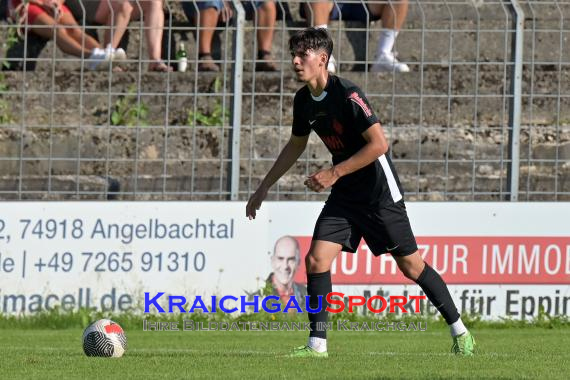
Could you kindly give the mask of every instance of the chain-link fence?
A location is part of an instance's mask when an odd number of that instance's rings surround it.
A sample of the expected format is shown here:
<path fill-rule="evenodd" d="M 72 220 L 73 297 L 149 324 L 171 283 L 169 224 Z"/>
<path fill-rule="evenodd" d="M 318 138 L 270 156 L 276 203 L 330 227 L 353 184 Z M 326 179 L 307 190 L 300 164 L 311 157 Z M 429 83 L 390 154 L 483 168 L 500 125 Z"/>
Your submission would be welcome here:
<path fill-rule="evenodd" d="M 317 9 L 300 2 L 230 2 L 230 11 L 200 2 L 165 1 L 159 14 L 146 0 L 129 2 L 131 22 L 115 47 L 126 50 L 126 60 L 118 58 L 109 64 L 85 50 L 90 35 L 97 38 L 100 49 L 122 32 L 119 23 L 127 6 L 115 0 L 104 1 L 68 0 L 66 4 L 80 27 L 61 24 L 49 43 L 39 35 L 52 29 L 31 22 L 1 23 L 3 71 L 0 75 L 0 198 L 5 199 L 88 199 L 161 200 L 246 199 L 267 172 L 291 133 L 293 95 L 301 86 L 291 69 L 288 39 L 293 32 L 319 21 Z M 570 48 L 570 1 L 408 1 L 407 17 L 395 44 L 398 60 L 409 67 L 409 72 L 373 71 L 387 17 L 376 11 L 396 12 L 402 1 L 357 1 L 333 2 L 328 28 L 333 38 L 337 73 L 359 85 L 367 95 L 390 140 L 392 157 L 409 200 L 570 200 Z M 271 192 L 269 199 L 323 200 L 327 194 L 311 194 L 303 185 L 304 177 L 330 163 L 330 156 L 318 138 L 312 135 L 305 154 Z M 74 54 L 62 54 L 62 42 L 75 32 L 85 51 Z M 181 42 L 187 52 L 187 71 L 177 71 Z M 13 0 L 2 0 L 5 7 Z"/>

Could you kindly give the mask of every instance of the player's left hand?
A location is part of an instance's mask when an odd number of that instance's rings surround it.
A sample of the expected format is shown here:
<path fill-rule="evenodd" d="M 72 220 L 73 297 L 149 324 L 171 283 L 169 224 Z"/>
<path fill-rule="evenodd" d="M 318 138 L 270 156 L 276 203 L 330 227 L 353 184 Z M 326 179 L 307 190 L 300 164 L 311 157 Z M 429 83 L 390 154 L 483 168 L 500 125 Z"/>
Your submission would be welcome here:
<path fill-rule="evenodd" d="M 340 178 L 334 167 L 326 169 L 322 169 L 314 173 L 307 178 L 304 183 L 308 188 L 316 192 L 321 192 L 334 185 L 339 178 Z"/>

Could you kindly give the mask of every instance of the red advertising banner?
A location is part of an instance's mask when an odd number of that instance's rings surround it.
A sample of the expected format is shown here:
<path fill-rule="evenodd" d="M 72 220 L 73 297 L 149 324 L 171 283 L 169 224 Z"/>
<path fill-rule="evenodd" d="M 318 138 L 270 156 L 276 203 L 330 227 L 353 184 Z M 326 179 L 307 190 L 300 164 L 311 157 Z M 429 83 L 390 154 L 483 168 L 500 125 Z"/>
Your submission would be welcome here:
<path fill-rule="evenodd" d="M 439 272 L 448 284 L 570 284 L 570 237 L 522 237 L 472 236 L 460 237 L 422 236 L 416 238 L 420 254 L 433 268 Z M 361 242 L 356 253 L 343 253 L 337 257 L 332 269 L 332 280 L 335 285 L 378 284 L 412 284 L 399 271 L 395 262 L 389 254 L 381 255 L 378 259 L 374 256 L 364 241 Z M 303 257 L 308 253 L 311 240 L 311 236 L 297 236 Z M 295 275 L 295 281 L 305 283 L 304 264 Z"/>

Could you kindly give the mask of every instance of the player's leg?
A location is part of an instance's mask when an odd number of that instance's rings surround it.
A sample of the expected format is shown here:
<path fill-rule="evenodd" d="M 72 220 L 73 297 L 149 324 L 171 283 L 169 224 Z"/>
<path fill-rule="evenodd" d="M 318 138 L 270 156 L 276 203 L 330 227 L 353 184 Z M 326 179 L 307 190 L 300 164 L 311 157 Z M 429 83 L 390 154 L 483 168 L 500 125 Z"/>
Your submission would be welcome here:
<path fill-rule="evenodd" d="M 316 313 L 308 313 L 311 329 L 308 344 L 295 350 L 291 356 L 296 357 L 303 357 L 308 356 L 327 357 L 327 350 L 326 329 L 324 329 L 328 316 L 326 309 L 328 305 L 325 299 L 326 295 L 332 291 L 332 286 L 330 270 L 333 261 L 341 251 L 355 252 L 362 235 L 360 231 L 348 220 L 352 210 L 328 202 L 323 209 L 316 223 L 311 246 L 305 260 L 307 276 L 307 291 L 309 298 L 309 306 L 311 310 L 316 310 L 321 306 L 320 311 Z"/>
<path fill-rule="evenodd" d="M 379 255 L 388 252 L 392 254 L 399 268 L 405 276 L 418 284 L 422 289 L 431 303 L 437 308 L 450 326 L 450 330 L 455 343 L 458 339 L 463 340 L 470 335 L 462 322 L 459 314 L 447 287 L 440 275 L 424 261 L 418 252 L 418 247 L 408 218 L 404 200 L 387 206 L 381 207 L 370 215 L 368 219 L 362 218 L 363 222 L 357 226 L 363 231 L 364 238 L 370 248 L 375 255 Z M 473 352 L 472 348 L 464 346 L 470 342 L 463 343 L 462 352 L 454 352 L 466 355 Z"/>
<path fill-rule="evenodd" d="M 328 314 L 325 309 L 327 304 L 325 300 L 326 295 L 332 291 L 332 286 L 330 269 L 333 261 L 341 251 L 342 247 L 340 244 L 327 241 L 322 241 L 318 240 L 312 242 L 310 250 L 305 260 L 307 272 L 307 290 L 309 297 L 309 302 L 312 310 L 319 307 L 319 297 L 321 297 L 321 310 L 317 313 L 309 313 L 309 317 L 311 329 L 309 340 L 309 346 L 319 352 L 327 352 L 326 339 L 326 330 L 322 328 L 328 320 Z"/>
<path fill-rule="evenodd" d="M 406 277 L 415 282 L 420 286 L 430 301 L 443 316 L 450 328 L 451 334 L 454 340 L 453 351 L 457 354 L 468 356 L 472 355 L 475 343 L 473 338 L 463 323 L 445 282 L 440 275 L 423 260 L 417 251 L 407 256 L 393 256 L 399 268 Z"/>
<path fill-rule="evenodd" d="M 307 291 L 309 298 L 309 305 L 312 310 L 316 309 L 320 307 L 320 311 L 316 313 L 308 313 L 311 329 L 307 345 L 295 349 L 292 354 L 293 357 L 327 357 L 327 341 L 325 325 L 328 320 L 328 314 L 326 311 L 327 304 L 325 300 L 326 295 L 332 291 L 332 286 L 330 270 L 333 261 L 342 250 L 342 245 L 327 241 L 313 240 L 308 254 L 305 259 L 307 275 Z"/>
<path fill-rule="evenodd" d="M 460 315 L 453 301 L 446 285 L 440 275 L 423 260 L 417 251 L 407 256 L 393 256 L 399 268 L 407 278 L 417 283 L 422 289 L 430 301 L 442 315 L 450 326 L 457 324 L 450 328 L 452 335 L 459 335 L 467 331 L 461 320 Z"/>

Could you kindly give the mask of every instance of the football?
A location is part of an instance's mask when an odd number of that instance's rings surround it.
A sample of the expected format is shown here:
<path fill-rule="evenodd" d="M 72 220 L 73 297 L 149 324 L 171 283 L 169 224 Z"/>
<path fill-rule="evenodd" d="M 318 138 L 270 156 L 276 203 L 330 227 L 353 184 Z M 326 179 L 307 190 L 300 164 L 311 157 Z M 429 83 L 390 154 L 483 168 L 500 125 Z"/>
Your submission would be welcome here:
<path fill-rule="evenodd" d="M 119 324 L 108 319 L 102 319 L 92 323 L 84 330 L 83 337 L 83 348 L 84 352 L 87 356 L 106 357 L 111 357 L 120 358 L 124 353 L 127 346 L 127 341 L 125 333 Z"/>

